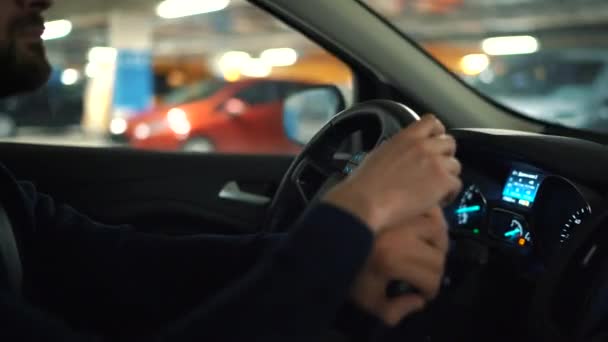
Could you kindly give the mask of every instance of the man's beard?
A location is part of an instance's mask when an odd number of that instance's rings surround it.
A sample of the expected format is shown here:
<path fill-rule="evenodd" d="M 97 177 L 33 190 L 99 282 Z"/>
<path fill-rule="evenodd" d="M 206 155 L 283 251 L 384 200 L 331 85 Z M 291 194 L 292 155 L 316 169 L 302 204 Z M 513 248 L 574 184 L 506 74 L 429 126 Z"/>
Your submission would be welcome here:
<path fill-rule="evenodd" d="M 12 38 L 4 44 L 0 43 L 0 98 L 34 91 L 41 87 L 48 81 L 51 69 L 46 57 L 44 47 L 41 42 L 31 42 L 28 47 L 23 44 L 20 47 L 15 34 Z M 30 51 L 19 51 L 23 49 L 27 49 Z"/>

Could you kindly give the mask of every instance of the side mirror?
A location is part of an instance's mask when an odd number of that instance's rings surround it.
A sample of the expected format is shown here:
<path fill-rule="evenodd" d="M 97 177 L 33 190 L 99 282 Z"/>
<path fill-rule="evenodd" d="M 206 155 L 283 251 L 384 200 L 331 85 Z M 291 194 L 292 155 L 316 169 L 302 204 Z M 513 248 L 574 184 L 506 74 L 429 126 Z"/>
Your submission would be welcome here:
<path fill-rule="evenodd" d="M 334 86 L 318 86 L 294 93 L 286 98 L 283 105 L 283 124 L 285 135 L 291 140 L 299 144 L 305 145 L 331 118 L 345 108 L 345 102 L 343 96 L 338 88 Z"/>

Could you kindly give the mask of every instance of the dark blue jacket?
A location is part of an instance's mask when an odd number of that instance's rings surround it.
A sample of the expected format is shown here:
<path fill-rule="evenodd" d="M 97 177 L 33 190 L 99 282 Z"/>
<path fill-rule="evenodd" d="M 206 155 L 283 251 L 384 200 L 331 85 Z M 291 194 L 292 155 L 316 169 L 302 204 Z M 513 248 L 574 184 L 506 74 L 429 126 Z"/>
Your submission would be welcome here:
<path fill-rule="evenodd" d="M 314 339 L 333 324 L 347 301 L 350 287 L 369 254 L 372 243 L 372 234 L 364 224 L 347 213 L 327 205 L 320 205 L 307 212 L 296 224 L 288 235 L 222 236 L 209 235 L 178 238 L 149 235 L 137 232 L 131 226 L 109 226 L 93 221 L 68 206 L 55 203 L 51 197 L 38 193 L 31 183 L 18 183 L 5 168 L 0 167 L 0 196 L 12 222 L 23 262 L 24 278 L 24 293 L 19 299 L 0 288 L 0 341 L 115 341 L 120 339 L 135 341 L 285 341 Z"/>

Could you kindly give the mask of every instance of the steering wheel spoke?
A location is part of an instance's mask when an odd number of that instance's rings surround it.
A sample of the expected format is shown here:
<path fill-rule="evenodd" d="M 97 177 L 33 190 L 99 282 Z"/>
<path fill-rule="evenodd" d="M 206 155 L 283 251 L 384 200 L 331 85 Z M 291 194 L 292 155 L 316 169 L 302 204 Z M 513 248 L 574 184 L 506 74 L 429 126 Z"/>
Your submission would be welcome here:
<path fill-rule="evenodd" d="M 291 178 L 291 182 L 294 184 L 301 200 L 307 205 L 313 201 L 317 196 L 318 192 L 324 187 L 327 180 L 330 179 L 335 179 L 337 175 L 341 175 L 343 169 L 332 160 L 327 160 L 319 158 L 306 158 L 301 161 Z"/>
<path fill-rule="evenodd" d="M 304 148 L 300 155 L 296 157 L 281 183 L 269 208 L 268 225 L 270 231 L 285 230 L 301 213 L 303 208 L 314 204 L 325 192 L 343 179 L 359 163 L 352 159 L 357 155 L 344 158 L 338 156 L 344 142 L 356 135 L 360 135 L 362 144 L 360 152 L 372 150 L 376 146 L 388 139 L 402 128 L 420 119 L 417 114 L 407 107 L 399 103 L 387 100 L 374 100 L 358 104 L 334 116 Z"/>
<path fill-rule="evenodd" d="M 308 159 L 309 166 L 313 168 L 317 171 L 321 173 L 325 176 L 328 177 L 336 173 L 342 172 L 342 168 L 340 168 L 334 160 L 322 160 Z"/>

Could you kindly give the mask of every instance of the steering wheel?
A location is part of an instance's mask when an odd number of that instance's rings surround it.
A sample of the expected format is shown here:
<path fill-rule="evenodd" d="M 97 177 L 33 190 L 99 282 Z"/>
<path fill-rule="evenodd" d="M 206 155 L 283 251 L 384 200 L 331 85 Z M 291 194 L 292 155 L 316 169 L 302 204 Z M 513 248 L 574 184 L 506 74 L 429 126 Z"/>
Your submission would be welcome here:
<path fill-rule="evenodd" d="M 565 248 L 558 259 L 545 274 L 538 284 L 532 305 L 530 320 L 533 324 L 532 328 L 539 340 L 560 342 L 573 341 L 608 341 L 608 212 L 592 219 L 580 229 L 575 237 Z"/>
<path fill-rule="evenodd" d="M 345 177 L 363 158 L 365 152 L 369 152 L 408 125 L 420 119 L 418 115 L 411 109 L 400 103 L 388 100 L 373 100 L 355 105 L 334 116 L 309 142 L 295 159 L 284 176 L 274 197 L 269 207 L 269 214 L 266 226 L 268 230 L 273 232 L 286 231 L 297 217 L 301 215 L 304 210 L 319 199 L 326 191 Z M 360 134 L 362 145 L 356 148 L 361 153 L 356 153 L 351 159 L 340 158 L 339 153 L 346 140 L 355 134 Z"/>

